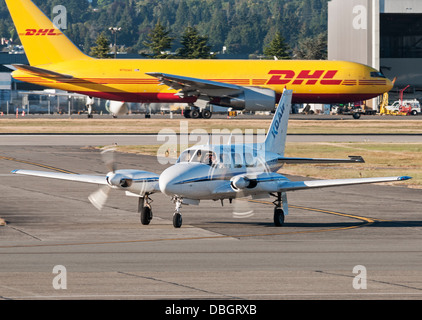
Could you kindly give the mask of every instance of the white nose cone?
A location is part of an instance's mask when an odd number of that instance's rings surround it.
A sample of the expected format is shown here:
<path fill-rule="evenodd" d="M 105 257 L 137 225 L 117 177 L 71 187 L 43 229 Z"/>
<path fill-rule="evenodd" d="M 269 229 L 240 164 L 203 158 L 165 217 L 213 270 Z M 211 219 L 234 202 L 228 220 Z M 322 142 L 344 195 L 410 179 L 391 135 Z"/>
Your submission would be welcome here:
<path fill-rule="evenodd" d="M 179 171 L 176 167 L 172 166 L 163 171 L 159 178 L 159 187 L 161 192 L 166 195 L 169 196 L 177 194 L 177 184 L 176 184 L 179 179 Z"/>

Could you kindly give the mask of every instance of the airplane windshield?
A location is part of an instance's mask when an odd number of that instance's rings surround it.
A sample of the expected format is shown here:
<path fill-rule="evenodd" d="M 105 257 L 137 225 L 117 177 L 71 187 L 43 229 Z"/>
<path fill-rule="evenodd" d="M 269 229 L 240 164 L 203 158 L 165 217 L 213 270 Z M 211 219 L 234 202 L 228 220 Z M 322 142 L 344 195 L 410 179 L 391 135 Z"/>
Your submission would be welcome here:
<path fill-rule="evenodd" d="M 194 162 L 203 163 L 209 165 L 213 165 L 217 159 L 215 153 L 211 151 L 207 150 L 203 150 L 197 149 L 199 150 L 187 150 L 182 153 L 179 158 L 177 162 L 177 163 L 188 162 Z"/>

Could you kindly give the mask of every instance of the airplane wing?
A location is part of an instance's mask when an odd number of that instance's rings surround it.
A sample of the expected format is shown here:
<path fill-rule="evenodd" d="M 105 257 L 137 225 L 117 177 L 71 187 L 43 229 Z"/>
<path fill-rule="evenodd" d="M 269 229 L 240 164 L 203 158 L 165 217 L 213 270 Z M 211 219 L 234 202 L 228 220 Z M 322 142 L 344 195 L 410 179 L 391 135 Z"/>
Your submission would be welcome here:
<path fill-rule="evenodd" d="M 365 163 L 364 159 L 360 156 L 349 156 L 349 158 L 347 159 L 335 159 L 313 158 L 293 158 L 281 157 L 276 160 L 280 163 L 292 164 L 315 163 L 328 163 L 326 164 L 333 163 Z"/>
<path fill-rule="evenodd" d="M 106 176 L 91 175 L 79 174 L 72 174 L 57 172 L 38 171 L 32 170 L 14 170 L 10 173 L 17 174 L 35 176 L 42 177 L 58 179 L 72 181 L 90 183 L 101 185 L 107 185 Z"/>
<path fill-rule="evenodd" d="M 352 185 L 388 182 L 411 180 L 411 177 L 405 176 L 384 177 L 370 178 L 340 179 L 317 180 L 303 181 L 292 181 L 280 174 L 272 172 L 269 173 L 240 175 L 232 177 L 226 184 L 221 185 L 214 190 L 213 194 L 233 193 L 237 188 L 237 191 L 242 191 L 264 193 L 282 192 L 300 190 L 315 188 L 321 188 Z"/>
<path fill-rule="evenodd" d="M 177 95 L 192 96 L 206 95 L 209 96 L 223 96 L 237 94 L 243 92 L 244 88 L 240 86 L 235 85 L 221 82 L 206 80 L 198 78 L 193 78 L 163 73 L 151 72 L 146 74 L 156 78 L 160 81 L 161 84 L 166 85 L 170 87 L 170 89 L 181 90 Z"/>
<path fill-rule="evenodd" d="M 390 177 L 368 178 L 344 179 L 316 180 L 306 181 L 280 181 L 278 185 L 278 190 L 273 191 L 282 192 L 300 190 L 312 188 L 319 188 L 350 185 L 365 184 L 386 182 L 403 181 L 411 179 L 411 177 L 405 176 L 398 176 L 394 177 Z"/>
<path fill-rule="evenodd" d="M 136 170 L 117 170 L 115 173 L 107 175 L 101 175 L 71 174 L 67 173 L 29 170 L 14 170 L 10 173 L 15 174 L 27 175 L 41 177 L 57 179 L 70 181 L 112 186 L 112 187 L 128 191 L 135 194 L 160 192 L 158 182 L 159 176 L 151 172 Z"/>

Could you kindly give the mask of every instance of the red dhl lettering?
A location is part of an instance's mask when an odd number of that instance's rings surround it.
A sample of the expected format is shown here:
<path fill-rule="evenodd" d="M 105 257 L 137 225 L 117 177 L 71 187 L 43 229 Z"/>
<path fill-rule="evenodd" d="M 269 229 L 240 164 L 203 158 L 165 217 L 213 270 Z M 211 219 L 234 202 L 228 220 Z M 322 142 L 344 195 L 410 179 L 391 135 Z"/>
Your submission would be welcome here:
<path fill-rule="evenodd" d="M 321 70 L 317 70 L 313 71 L 309 70 L 302 70 L 297 77 L 293 70 L 271 70 L 268 74 L 273 75 L 267 83 L 267 85 L 285 85 L 291 83 L 294 85 L 300 85 L 304 83 L 304 81 L 306 85 L 314 85 L 320 80 L 320 85 L 340 85 L 343 80 L 334 80 L 335 75 L 337 74 L 338 70 L 327 70 L 329 71 Z"/>
<path fill-rule="evenodd" d="M 55 29 L 26 29 L 24 34 L 22 35 L 29 36 L 56 36 L 61 35 L 61 33 L 56 31 Z"/>

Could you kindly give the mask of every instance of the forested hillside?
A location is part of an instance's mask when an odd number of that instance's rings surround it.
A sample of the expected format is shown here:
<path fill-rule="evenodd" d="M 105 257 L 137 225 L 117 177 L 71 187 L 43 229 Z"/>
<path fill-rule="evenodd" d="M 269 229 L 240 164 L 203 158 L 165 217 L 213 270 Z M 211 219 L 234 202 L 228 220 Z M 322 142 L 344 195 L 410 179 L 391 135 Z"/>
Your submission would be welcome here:
<path fill-rule="evenodd" d="M 208 44 L 213 52 L 221 52 L 225 45 L 227 53 L 236 54 L 262 54 L 265 48 L 274 38 L 278 31 L 293 50 L 300 43 L 326 35 L 327 25 L 327 0 L 90 0 L 33 0 L 37 5 L 52 18 L 54 17 L 52 10 L 55 5 L 62 5 L 66 7 L 68 15 L 68 23 L 66 33 L 71 40 L 88 54 L 99 34 L 103 31 L 112 42 L 113 40 L 109 27 L 122 27 L 118 35 L 118 44 L 125 46 L 124 50 L 137 53 L 142 52 L 147 53 L 149 49 L 145 45 L 148 35 L 158 22 L 166 28 L 174 39 L 172 43 L 172 50 L 176 50 L 180 45 L 180 37 L 188 27 L 195 27 L 200 34 L 208 37 Z M 17 43 L 17 36 L 7 10 L 5 2 L 0 0 L 0 38 L 11 38 Z"/>

